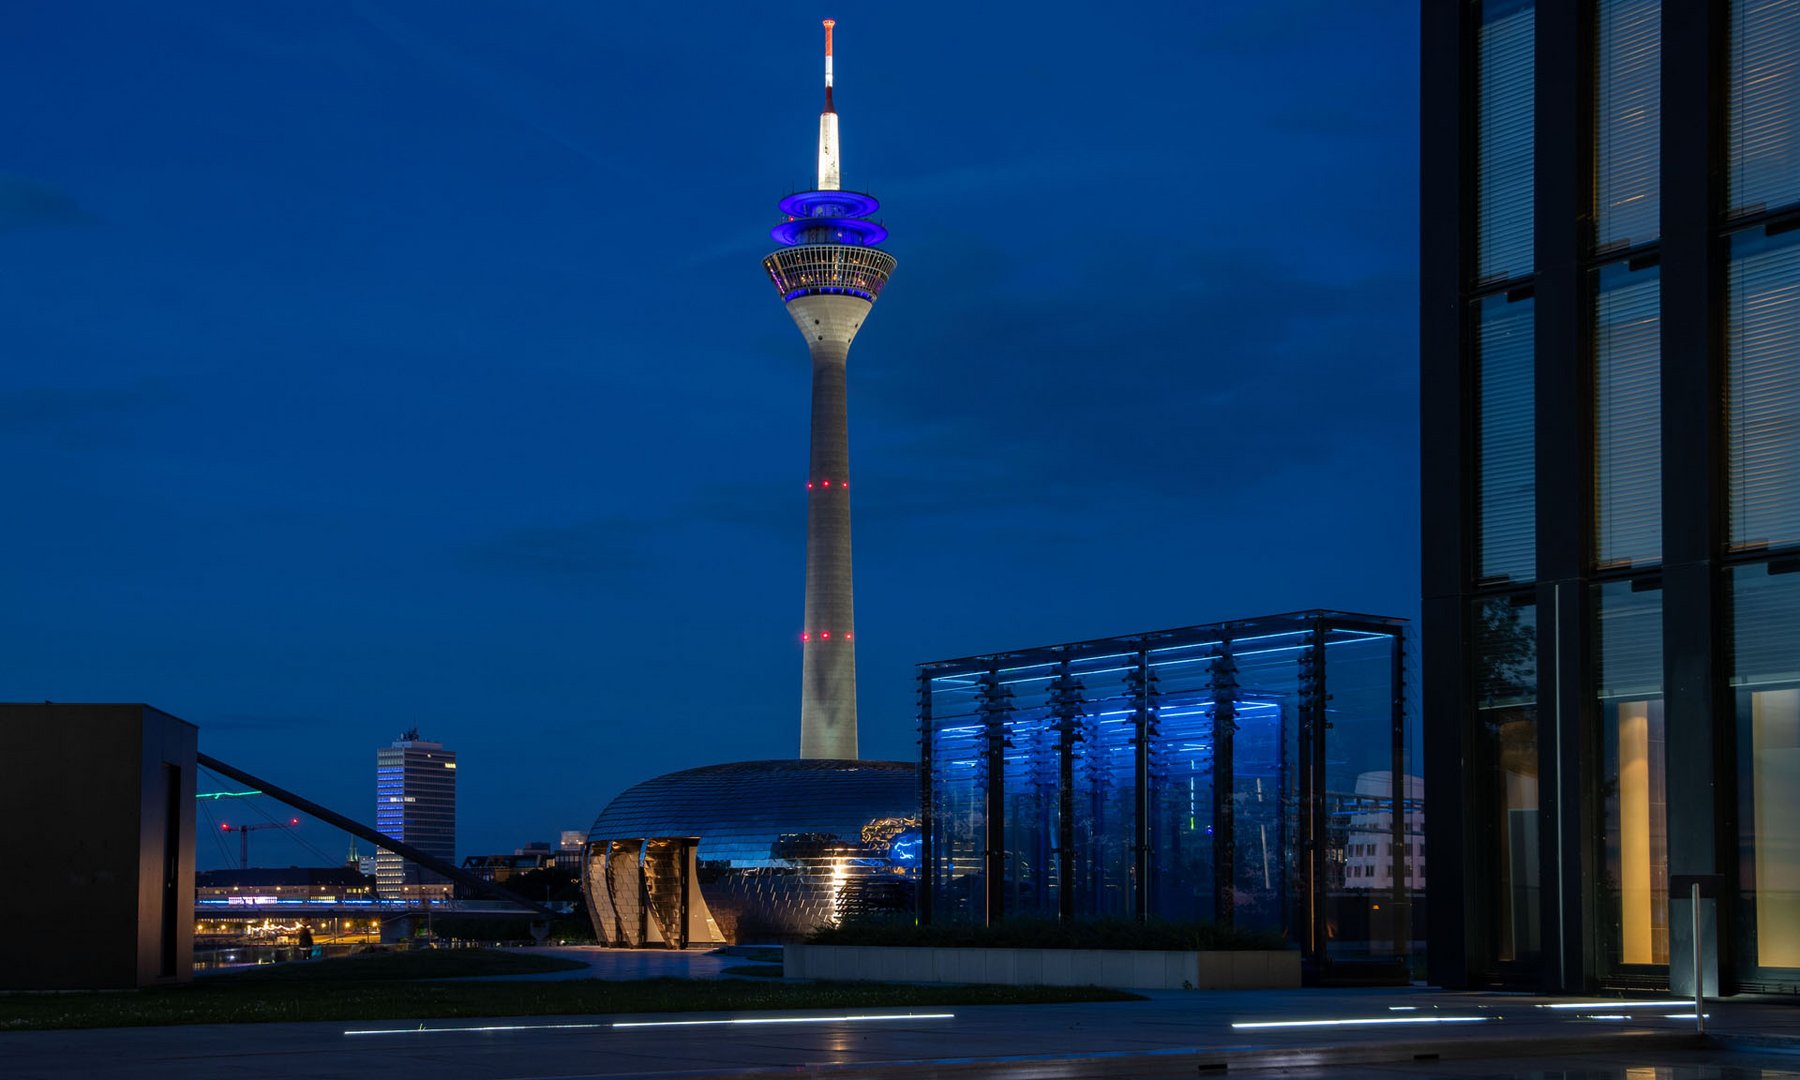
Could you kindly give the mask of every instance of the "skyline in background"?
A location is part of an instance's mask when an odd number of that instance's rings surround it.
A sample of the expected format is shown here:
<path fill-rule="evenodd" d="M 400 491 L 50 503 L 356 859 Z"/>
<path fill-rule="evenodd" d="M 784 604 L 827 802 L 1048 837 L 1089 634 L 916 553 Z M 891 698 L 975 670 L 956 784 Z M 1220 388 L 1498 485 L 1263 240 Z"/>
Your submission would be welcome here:
<path fill-rule="evenodd" d="M 809 369 L 762 268 L 776 196 L 811 185 L 819 111 L 818 20 L 836 18 L 836 105 L 843 122 L 844 186 L 875 193 L 903 265 L 849 364 L 862 755 L 913 759 L 915 662 L 1314 607 L 1417 618 L 1417 12 L 1399 5 L 1270 4 L 1239 12 L 1162 5 L 1134 19 L 1093 20 L 1083 8 L 998 5 L 979 23 L 948 7 L 710 9 L 685 21 L 577 6 L 351 3 L 302 9 L 136 9 L 25 0 L 0 40 L 0 304 L 9 361 L 0 372 L 0 487 L 15 522 L 0 541 L 10 615 L 0 621 L 0 699 L 147 702 L 199 725 L 202 750 L 360 819 L 373 820 L 375 751 L 409 728 L 458 752 L 459 855 L 507 850 L 587 824 L 624 787 L 677 768 L 797 755 Z M 255 838 L 253 863 L 318 861 L 272 829 Z M 320 849 L 343 851 L 342 834 L 310 821 L 299 831 Z M 229 865 L 202 841 L 201 866 Z"/>

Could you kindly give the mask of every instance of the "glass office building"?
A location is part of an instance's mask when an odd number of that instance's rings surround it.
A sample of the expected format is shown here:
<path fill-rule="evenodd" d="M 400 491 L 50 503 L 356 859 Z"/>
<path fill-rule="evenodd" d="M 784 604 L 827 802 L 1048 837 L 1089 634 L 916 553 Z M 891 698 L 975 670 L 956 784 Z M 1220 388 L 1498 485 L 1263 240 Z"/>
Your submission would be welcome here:
<path fill-rule="evenodd" d="M 439 743 L 420 739 L 417 729 L 412 729 L 388 746 L 378 748 L 376 775 L 376 827 L 379 832 L 447 862 L 454 863 L 456 839 L 456 753 Z M 449 897 L 454 888 L 446 878 L 382 848 L 375 857 L 378 893 L 385 897 Z"/>
<path fill-rule="evenodd" d="M 1589 0 L 1555 4 L 1518 0 L 1422 2 L 1422 399 L 1424 748 L 1429 788 L 1467 796 L 1437 800 L 1432 818 L 1431 979 L 1445 986 L 1511 985 L 1554 991 L 1694 985 L 1692 887 L 1700 886 L 1704 983 L 1724 991 L 1792 987 L 1800 978 L 1800 70 L 1800 5 L 1772 0 Z"/>
<path fill-rule="evenodd" d="M 1411 951 L 1411 907 L 1426 874 L 1421 782 L 1405 773 L 1404 623 L 1396 619 L 1314 611 L 926 663 L 919 668 L 924 865 L 920 916 L 931 922 L 985 923 L 1011 917 L 1115 917 L 1202 921 L 1283 932 L 1317 967 L 1405 956 Z"/>
<path fill-rule="evenodd" d="M 601 812 L 589 833 L 582 876 L 587 910 L 602 944 L 629 946 L 792 940 L 853 915 L 912 910 L 919 863 L 918 780 L 912 763 L 829 759 L 746 761 L 691 769 L 653 778 L 623 792 Z"/>

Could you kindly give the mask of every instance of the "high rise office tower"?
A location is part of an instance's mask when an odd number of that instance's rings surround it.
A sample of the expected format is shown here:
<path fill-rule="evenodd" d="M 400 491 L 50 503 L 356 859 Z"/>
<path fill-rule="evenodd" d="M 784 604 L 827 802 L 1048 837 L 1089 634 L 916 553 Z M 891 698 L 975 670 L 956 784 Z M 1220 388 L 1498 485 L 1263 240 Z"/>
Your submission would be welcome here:
<path fill-rule="evenodd" d="M 876 247 L 888 236 L 886 228 L 868 218 L 880 207 L 872 196 L 840 189 L 840 149 L 832 83 L 832 20 L 825 20 L 825 103 L 820 119 L 816 189 L 787 196 L 779 205 L 785 220 L 771 231 L 780 248 L 763 262 L 809 348 L 813 376 L 804 625 L 802 631 L 803 669 L 801 758 L 852 759 L 858 757 L 845 366 L 849 347 L 895 265 L 894 258 Z"/>
<path fill-rule="evenodd" d="M 454 862 L 456 841 L 456 753 L 435 742 L 422 740 L 414 727 L 389 746 L 377 749 L 376 829 L 382 833 L 448 862 Z M 385 897 L 414 896 L 448 896 L 453 889 L 446 879 L 384 849 L 375 856 L 378 892 Z"/>
<path fill-rule="evenodd" d="M 1424 718 L 1432 981 L 1445 986 L 1510 984 L 1562 993 L 1610 986 L 1694 988 L 1692 886 L 1701 886 L 1702 983 L 1729 991 L 1787 987 L 1800 981 L 1800 5 L 1778 0 L 1489 0 L 1422 2 L 1421 340 Z"/>

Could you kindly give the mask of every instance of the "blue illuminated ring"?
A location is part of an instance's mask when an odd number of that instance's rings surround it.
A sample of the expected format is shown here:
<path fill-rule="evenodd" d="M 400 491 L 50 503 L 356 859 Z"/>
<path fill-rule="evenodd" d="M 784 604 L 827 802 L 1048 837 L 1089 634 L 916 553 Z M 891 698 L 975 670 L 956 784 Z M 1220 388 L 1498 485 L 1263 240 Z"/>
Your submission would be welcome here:
<path fill-rule="evenodd" d="M 778 243 L 791 246 L 807 243 L 838 243 L 855 246 L 877 246 L 888 237 L 888 230 L 882 225 L 858 218 L 810 217 L 787 221 L 772 229 L 770 235 Z M 816 238 L 805 238 L 805 234 L 814 230 L 830 230 L 831 239 L 822 241 Z"/>
<path fill-rule="evenodd" d="M 780 203 L 781 212 L 794 218 L 817 217 L 866 217 L 876 212 L 881 204 L 874 197 L 862 193 L 847 191 L 805 191 L 786 196 Z"/>

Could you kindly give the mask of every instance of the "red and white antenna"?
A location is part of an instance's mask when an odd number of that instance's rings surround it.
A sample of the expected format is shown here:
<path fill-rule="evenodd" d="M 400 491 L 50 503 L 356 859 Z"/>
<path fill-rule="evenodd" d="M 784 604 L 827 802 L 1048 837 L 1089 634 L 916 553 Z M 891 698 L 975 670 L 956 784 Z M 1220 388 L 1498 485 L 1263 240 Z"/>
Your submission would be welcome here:
<path fill-rule="evenodd" d="M 835 20 L 825 19 L 823 23 L 825 34 L 824 72 L 825 78 L 825 105 L 820 117 L 817 189 L 822 190 L 840 190 L 840 149 L 838 133 L 838 121 L 833 102 L 833 75 L 832 42 Z"/>
<path fill-rule="evenodd" d="M 822 24 L 825 32 L 824 67 L 825 95 L 825 106 L 824 111 L 828 113 L 834 111 L 832 98 L 833 80 L 833 60 L 832 37 L 835 20 L 825 19 Z"/>

